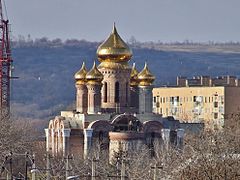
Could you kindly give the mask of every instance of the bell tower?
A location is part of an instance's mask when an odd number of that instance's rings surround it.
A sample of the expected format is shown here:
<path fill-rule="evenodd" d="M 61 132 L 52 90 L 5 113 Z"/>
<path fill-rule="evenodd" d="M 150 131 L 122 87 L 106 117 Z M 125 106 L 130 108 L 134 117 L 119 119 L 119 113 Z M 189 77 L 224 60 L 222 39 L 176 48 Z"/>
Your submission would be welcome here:
<path fill-rule="evenodd" d="M 106 112 L 117 112 L 119 113 L 127 111 L 130 105 L 130 79 L 131 69 L 128 64 L 128 62 L 132 56 L 132 51 L 128 46 L 121 38 L 118 33 L 114 23 L 113 29 L 111 33 L 107 39 L 98 47 L 97 52 L 97 56 L 100 63 L 98 67 L 99 71 L 103 74 L 103 80 L 102 82 L 103 86 L 101 91 L 102 97 L 102 110 Z"/>

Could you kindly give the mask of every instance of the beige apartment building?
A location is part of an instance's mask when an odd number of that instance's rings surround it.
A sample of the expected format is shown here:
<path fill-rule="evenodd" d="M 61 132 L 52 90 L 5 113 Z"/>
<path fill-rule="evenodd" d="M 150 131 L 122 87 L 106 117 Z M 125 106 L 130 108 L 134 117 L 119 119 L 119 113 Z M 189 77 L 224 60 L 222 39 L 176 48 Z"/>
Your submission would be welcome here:
<path fill-rule="evenodd" d="M 195 78 L 191 79 L 177 78 L 177 87 L 161 87 L 153 89 L 153 112 L 157 114 L 162 114 L 163 117 L 168 116 L 172 116 L 177 119 L 187 122 L 204 122 L 206 126 L 211 127 L 222 127 L 227 122 L 227 118 L 235 114 L 240 112 L 240 88 L 237 83 L 232 82 L 239 82 L 236 78 L 228 76 L 229 77 L 221 77 L 213 79 L 209 77 L 203 77 Z M 231 77 L 233 81 L 228 81 Z M 200 83 L 205 81 L 205 84 Z M 200 80 L 204 78 L 206 80 Z M 218 84 L 213 83 L 217 82 Z"/>

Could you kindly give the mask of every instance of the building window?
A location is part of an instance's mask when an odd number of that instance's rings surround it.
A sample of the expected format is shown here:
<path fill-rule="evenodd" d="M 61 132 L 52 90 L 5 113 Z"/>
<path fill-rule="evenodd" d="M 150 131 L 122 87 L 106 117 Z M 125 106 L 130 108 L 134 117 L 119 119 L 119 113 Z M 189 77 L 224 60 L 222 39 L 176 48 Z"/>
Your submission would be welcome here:
<path fill-rule="evenodd" d="M 153 99 L 154 103 L 156 103 L 156 99 L 155 95 Z"/>
<path fill-rule="evenodd" d="M 107 82 L 104 82 L 104 102 L 107 102 Z"/>
<path fill-rule="evenodd" d="M 194 102 L 196 102 L 197 96 L 194 96 L 193 99 Z"/>
<path fill-rule="evenodd" d="M 214 108 L 218 108 L 218 102 L 214 102 Z"/>
<path fill-rule="evenodd" d="M 214 119 L 217 119 L 218 117 L 218 113 L 214 113 Z"/>
<path fill-rule="evenodd" d="M 119 82 L 116 82 L 115 85 L 115 103 L 119 103 Z"/>

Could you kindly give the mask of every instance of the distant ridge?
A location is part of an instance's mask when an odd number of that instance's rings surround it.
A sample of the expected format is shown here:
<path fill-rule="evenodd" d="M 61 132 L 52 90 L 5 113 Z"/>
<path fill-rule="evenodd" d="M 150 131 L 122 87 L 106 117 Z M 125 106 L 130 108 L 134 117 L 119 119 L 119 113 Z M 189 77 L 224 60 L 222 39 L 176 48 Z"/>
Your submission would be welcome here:
<path fill-rule="evenodd" d="M 71 109 L 75 100 L 75 89 L 73 75 L 80 67 L 84 59 L 88 70 L 96 58 L 96 49 L 100 42 L 90 42 L 83 40 L 70 40 L 63 42 L 59 39 L 49 41 L 46 37 L 35 41 L 27 40 L 13 41 L 14 75 L 21 78 L 13 82 L 12 101 L 14 114 L 29 119 L 47 119 L 57 114 L 61 110 L 66 109 L 66 105 Z M 130 46 L 133 50 L 133 57 L 129 64 L 136 62 L 137 69 L 142 69 L 145 61 L 147 61 L 150 67 L 152 72 L 156 77 L 156 86 L 165 85 L 175 85 L 176 76 L 185 76 L 190 77 L 198 75 L 208 75 L 212 76 L 227 75 L 234 75 L 240 77 L 240 44 L 236 43 L 214 44 L 189 44 L 185 43 L 181 44 L 141 43 L 130 43 Z"/>

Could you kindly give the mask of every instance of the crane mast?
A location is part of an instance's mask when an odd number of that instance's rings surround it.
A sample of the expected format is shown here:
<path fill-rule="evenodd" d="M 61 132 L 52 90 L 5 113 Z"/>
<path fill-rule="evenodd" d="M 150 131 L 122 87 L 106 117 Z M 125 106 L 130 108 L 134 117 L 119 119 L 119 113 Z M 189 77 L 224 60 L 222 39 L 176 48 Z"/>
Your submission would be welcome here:
<path fill-rule="evenodd" d="M 10 116 L 10 75 L 12 59 L 11 58 L 11 50 L 10 46 L 9 29 L 9 23 L 8 19 L 4 19 L 3 12 L 3 0 L 0 0 L 0 120 L 11 117 Z"/>

